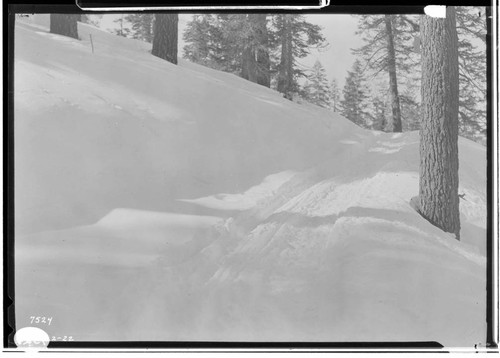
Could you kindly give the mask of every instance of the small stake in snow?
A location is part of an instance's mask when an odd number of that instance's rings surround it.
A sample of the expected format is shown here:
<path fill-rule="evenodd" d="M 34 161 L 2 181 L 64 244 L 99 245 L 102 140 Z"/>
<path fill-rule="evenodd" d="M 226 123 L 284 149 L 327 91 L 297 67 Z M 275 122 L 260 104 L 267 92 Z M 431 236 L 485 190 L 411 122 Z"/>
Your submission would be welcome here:
<path fill-rule="evenodd" d="M 92 49 L 92 53 L 94 53 L 94 48 L 93 43 L 92 36 L 90 33 L 89 35 Z"/>

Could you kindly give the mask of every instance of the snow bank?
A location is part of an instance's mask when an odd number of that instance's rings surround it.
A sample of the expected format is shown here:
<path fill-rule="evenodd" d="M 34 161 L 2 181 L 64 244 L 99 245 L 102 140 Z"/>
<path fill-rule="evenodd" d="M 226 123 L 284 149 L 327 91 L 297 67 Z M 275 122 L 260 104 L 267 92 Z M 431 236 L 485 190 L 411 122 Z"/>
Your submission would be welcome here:
<path fill-rule="evenodd" d="M 137 340 L 306 341 L 403 341 L 436 340 L 445 345 L 470 347 L 485 340 L 486 153 L 483 147 L 460 138 L 460 177 L 462 242 L 430 225 L 409 206 L 410 199 L 418 193 L 418 132 L 395 134 L 365 131 L 338 115 L 313 106 L 303 106 L 283 99 L 278 93 L 231 75 L 182 61 L 178 67 L 149 55 L 149 44 L 114 36 L 79 23 L 80 41 L 52 35 L 31 23 L 16 24 L 15 84 L 16 246 L 16 310 L 18 327 L 29 326 L 29 315 L 54 316 L 51 327 L 45 327 L 51 336 L 71 335 L 77 341 Z M 90 51 L 90 34 L 96 51 Z"/>

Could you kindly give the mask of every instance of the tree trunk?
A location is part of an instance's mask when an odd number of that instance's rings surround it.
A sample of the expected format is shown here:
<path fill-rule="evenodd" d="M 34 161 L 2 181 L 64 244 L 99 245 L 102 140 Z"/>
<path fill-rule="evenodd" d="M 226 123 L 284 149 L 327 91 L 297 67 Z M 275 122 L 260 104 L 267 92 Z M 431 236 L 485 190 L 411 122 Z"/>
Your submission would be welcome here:
<path fill-rule="evenodd" d="M 256 36 L 257 42 L 259 46 L 256 50 L 256 71 L 257 69 L 256 78 L 256 82 L 261 85 L 268 87 L 270 87 L 270 69 L 269 42 L 269 38 L 267 28 L 266 14 L 252 14 L 251 17 L 254 17 L 256 26 Z"/>
<path fill-rule="evenodd" d="M 50 14 L 50 33 L 58 34 L 78 39 L 78 33 L 77 22 L 81 16 L 74 14 Z"/>
<path fill-rule="evenodd" d="M 166 13 L 164 14 L 155 14 L 153 43 L 152 48 L 152 53 L 153 55 L 177 65 L 178 31 L 178 13 Z"/>
<path fill-rule="evenodd" d="M 292 90 L 293 76 L 293 65 L 292 38 L 292 34 L 291 15 L 285 14 L 283 18 L 282 51 L 281 52 L 280 68 L 278 78 L 278 82 L 277 86 L 278 92 L 283 93 L 284 97 L 291 100 L 293 96 Z"/>
<path fill-rule="evenodd" d="M 423 216 L 432 223 L 447 232 L 454 233 L 459 241 L 460 230 L 458 184 L 459 184 L 458 169 L 458 98 L 459 93 L 458 62 L 458 43 L 454 7 L 448 7 L 445 19 L 422 16 L 421 21 L 422 56 L 422 123 L 420 131 L 420 181 L 418 209 Z"/>
<path fill-rule="evenodd" d="M 252 82 L 257 83 L 257 64 L 255 56 L 255 51 L 252 46 L 248 46 L 244 48 L 242 55 L 242 66 L 241 77 Z"/>
<path fill-rule="evenodd" d="M 394 43 L 394 38 L 393 34 L 392 27 L 391 15 L 385 15 L 385 22 L 387 34 L 388 65 L 389 78 L 389 82 L 391 98 L 392 118 L 391 128 L 389 128 L 389 131 L 396 132 L 402 132 L 401 112 L 400 107 L 399 97 L 397 84 L 396 65 Z"/>

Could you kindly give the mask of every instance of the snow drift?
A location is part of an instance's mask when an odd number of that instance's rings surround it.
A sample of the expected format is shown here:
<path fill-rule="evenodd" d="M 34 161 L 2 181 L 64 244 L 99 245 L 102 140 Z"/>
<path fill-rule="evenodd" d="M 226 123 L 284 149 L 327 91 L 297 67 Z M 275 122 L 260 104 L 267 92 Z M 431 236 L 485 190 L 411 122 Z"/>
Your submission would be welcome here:
<path fill-rule="evenodd" d="M 87 25 L 79 24 L 80 41 L 52 34 L 32 21 L 16 24 L 15 83 L 16 312 L 18 328 L 30 325 L 30 316 L 52 316 L 52 325 L 41 327 L 52 336 L 70 336 L 80 341 L 151 340 L 174 341 L 436 341 L 449 346 L 471 346 L 485 340 L 486 149 L 460 137 L 460 177 L 462 242 L 430 225 L 409 206 L 410 198 L 418 194 L 418 132 L 394 134 L 363 130 L 337 114 L 309 105 L 300 105 L 286 100 L 274 91 L 233 76 L 186 62 L 176 66 L 151 56 L 146 43 L 114 36 Z M 93 38 L 95 53 L 90 49 L 89 34 Z"/>

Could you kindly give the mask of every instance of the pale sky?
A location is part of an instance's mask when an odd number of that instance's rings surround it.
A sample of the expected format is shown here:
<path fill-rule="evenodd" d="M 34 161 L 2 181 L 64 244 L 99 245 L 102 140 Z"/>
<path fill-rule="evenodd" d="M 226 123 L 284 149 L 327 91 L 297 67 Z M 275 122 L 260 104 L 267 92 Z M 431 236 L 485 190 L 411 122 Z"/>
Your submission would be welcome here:
<path fill-rule="evenodd" d="M 362 44 L 360 37 L 355 35 L 357 25 L 357 21 L 352 15 L 334 14 L 317 14 L 313 15 L 306 15 L 309 22 L 319 25 L 323 28 L 323 34 L 329 44 L 327 48 L 320 51 L 313 50 L 309 56 L 298 61 L 305 66 L 311 67 L 317 59 L 322 63 L 326 70 L 329 80 L 336 78 L 340 88 L 342 88 L 348 71 L 351 67 L 355 57 L 351 53 L 351 48 L 358 47 Z M 192 14 L 180 14 L 179 19 L 179 52 L 182 53 L 182 49 L 185 44 L 182 37 L 186 25 L 192 16 Z M 104 15 L 101 21 L 101 27 L 104 29 L 110 29 L 118 27 L 113 21 L 120 15 Z"/>

